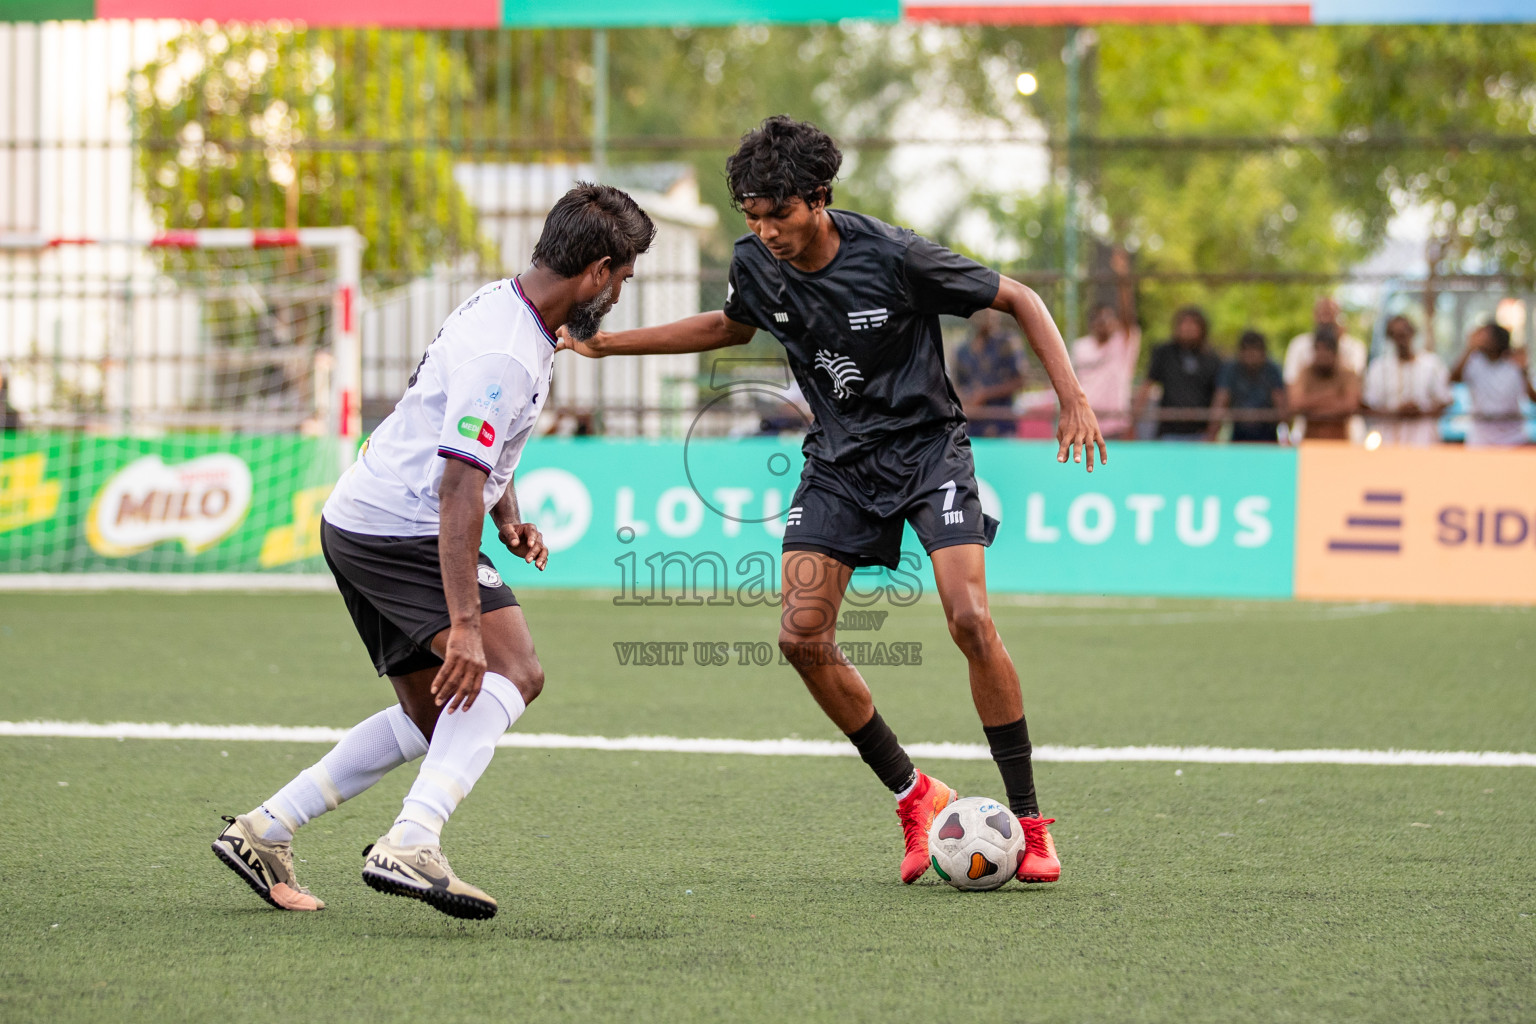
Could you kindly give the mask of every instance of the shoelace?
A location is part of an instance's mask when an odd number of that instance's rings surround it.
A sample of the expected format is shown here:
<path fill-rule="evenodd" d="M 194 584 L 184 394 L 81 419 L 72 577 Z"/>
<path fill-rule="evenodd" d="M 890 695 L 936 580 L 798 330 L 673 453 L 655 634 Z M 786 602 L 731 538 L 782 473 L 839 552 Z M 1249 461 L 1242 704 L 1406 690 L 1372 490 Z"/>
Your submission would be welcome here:
<path fill-rule="evenodd" d="M 291 844 L 271 844 L 267 852 L 273 859 L 277 860 L 286 878 L 280 879 L 297 891 L 309 895 L 309 890 L 305 887 L 296 884 L 296 875 L 293 858 Z"/>
<path fill-rule="evenodd" d="M 444 855 L 439 848 L 426 848 L 418 857 L 427 861 L 442 874 L 446 876 L 451 875 L 451 870 Z"/>
<path fill-rule="evenodd" d="M 1024 832 L 1027 848 L 1045 850 L 1048 837 L 1046 826 L 1055 823 L 1056 819 L 1048 819 L 1027 817 L 1019 819 Z"/>
<path fill-rule="evenodd" d="M 925 835 L 927 830 L 915 812 L 915 808 L 920 805 L 914 804 L 914 813 L 910 815 L 902 812 L 901 808 L 898 806 L 897 812 L 903 826 L 905 843 L 910 850 L 916 838 Z"/>
<path fill-rule="evenodd" d="M 313 895 L 307 886 L 297 885 L 291 843 L 282 843 L 264 842 L 265 850 L 261 851 L 269 857 L 277 861 L 285 877 L 278 879 L 297 892 L 306 895 Z"/>

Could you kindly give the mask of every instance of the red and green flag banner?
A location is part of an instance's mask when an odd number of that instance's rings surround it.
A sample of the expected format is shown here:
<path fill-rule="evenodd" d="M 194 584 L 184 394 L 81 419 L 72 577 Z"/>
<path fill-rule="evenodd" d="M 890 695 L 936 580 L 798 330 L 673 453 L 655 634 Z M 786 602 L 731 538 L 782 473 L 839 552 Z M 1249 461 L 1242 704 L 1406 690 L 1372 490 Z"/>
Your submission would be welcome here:
<path fill-rule="evenodd" d="M 813 0 L 656 0 L 634 5 L 574 5 L 554 0 L 461 0 L 449 5 L 425 5 L 416 0 L 0 0 L 0 21 L 160 18 L 229 21 L 292 20 L 318 26 L 370 26 L 412 28 L 573 27 L 610 28 L 748 23 L 798 23 L 852 19 L 883 21 L 908 20 L 962 24 L 1070 24 L 1182 22 L 1193 23 L 1321 24 L 1526 23 L 1536 21 L 1536 0 L 1314 0 L 1305 3 L 1280 0 L 1098 0 L 1086 3 L 1053 0 Z"/>

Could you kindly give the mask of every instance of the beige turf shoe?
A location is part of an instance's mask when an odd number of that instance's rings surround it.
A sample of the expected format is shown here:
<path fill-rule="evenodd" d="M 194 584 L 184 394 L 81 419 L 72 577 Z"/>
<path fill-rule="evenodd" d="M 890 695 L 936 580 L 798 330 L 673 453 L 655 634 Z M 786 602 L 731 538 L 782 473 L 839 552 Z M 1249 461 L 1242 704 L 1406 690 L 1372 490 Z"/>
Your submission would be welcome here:
<path fill-rule="evenodd" d="M 496 900 L 478 888 L 459 879 L 451 869 L 439 845 L 395 846 L 386 835 L 364 850 L 365 862 L 361 878 L 376 891 L 420 900 L 449 916 L 470 919 L 488 919 L 496 914 L 498 907 Z"/>
<path fill-rule="evenodd" d="M 247 814 L 236 817 L 223 816 L 227 826 L 213 842 L 212 849 L 217 857 L 240 876 L 262 899 L 277 909 L 297 911 L 314 911 L 324 909 L 325 904 L 296 882 L 291 845 L 287 842 L 273 842 L 261 839 L 257 825 Z"/>

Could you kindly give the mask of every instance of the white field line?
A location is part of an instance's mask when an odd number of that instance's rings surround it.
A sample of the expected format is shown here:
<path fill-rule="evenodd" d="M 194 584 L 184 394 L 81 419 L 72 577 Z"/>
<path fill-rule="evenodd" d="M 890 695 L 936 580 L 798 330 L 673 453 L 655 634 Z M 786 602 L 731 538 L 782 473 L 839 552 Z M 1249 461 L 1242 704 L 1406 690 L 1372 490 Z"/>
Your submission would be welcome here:
<path fill-rule="evenodd" d="M 1292 749 L 1152 746 L 1078 747 L 1043 745 L 1034 748 L 1034 758 L 1039 761 L 1090 763 L 1127 762 L 1163 762 L 1260 765 L 1309 764 L 1389 766 L 1536 767 L 1536 753 L 1341 749 Z M 32 721 L 0 723 L 0 737 L 335 743 L 347 730 L 329 727 Z M 854 747 L 844 742 L 795 739 L 757 740 L 632 736 L 619 738 L 538 733 L 509 733 L 501 738 L 498 746 L 512 748 L 775 756 L 856 757 Z M 983 761 L 992 758 L 987 747 L 979 744 L 912 743 L 906 749 L 918 758 Z"/>
<path fill-rule="evenodd" d="M 279 592 L 336 592 L 336 582 L 330 574 L 298 573 L 49 573 L 15 574 L 0 573 L 0 592 L 104 592 L 124 590 L 180 593 L 225 591 L 234 592 L 266 591 Z"/>
<path fill-rule="evenodd" d="M 1345 605 L 1273 605 L 1255 610 L 1239 606 L 1224 609 L 1154 612 L 1122 612 L 1109 608 L 1097 614 L 1032 614 L 1010 621 L 1007 628 L 1091 627 L 1106 628 L 1207 623 L 1232 623 L 1244 620 L 1265 625 L 1329 621 L 1386 615 L 1397 610 L 1400 606 L 1384 603 Z"/>

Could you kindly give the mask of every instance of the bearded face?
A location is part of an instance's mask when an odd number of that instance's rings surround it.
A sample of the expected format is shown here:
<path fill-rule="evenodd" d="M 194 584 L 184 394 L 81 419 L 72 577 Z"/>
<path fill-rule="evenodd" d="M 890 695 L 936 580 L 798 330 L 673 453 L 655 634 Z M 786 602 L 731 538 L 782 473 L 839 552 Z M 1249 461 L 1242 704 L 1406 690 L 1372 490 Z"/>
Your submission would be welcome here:
<path fill-rule="evenodd" d="M 578 341 L 587 341 L 597 333 L 602 320 L 614 305 L 614 283 L 611 279 L 609 284 L 600 294 L 589 300 L 575 305 L 570 312 L 566 325 L 567 330 L 571 337 Z"/>

